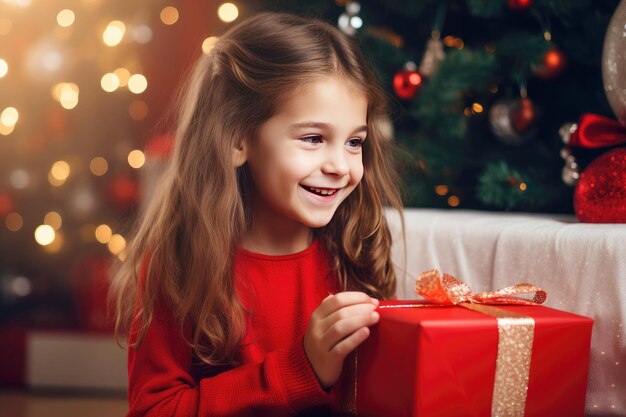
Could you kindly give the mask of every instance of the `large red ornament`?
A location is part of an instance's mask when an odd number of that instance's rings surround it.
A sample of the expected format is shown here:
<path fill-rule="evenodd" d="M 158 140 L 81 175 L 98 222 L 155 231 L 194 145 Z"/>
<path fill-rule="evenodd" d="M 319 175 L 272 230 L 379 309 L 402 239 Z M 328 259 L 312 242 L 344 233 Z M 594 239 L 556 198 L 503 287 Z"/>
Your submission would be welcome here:
<path fill-rule="evenodd" d="M 412 70 L 406 70 L 402 69 L 396 73 L 393 79 L 393 85 L 394 91 L 399 98 L 406 100 L 412 99 L 418 91 L 418 89 L 422 82 L 422 78 L 418 71 Z"/>
<path fill-rule="evenodd" d="M 547 51 L 544 55 L 541 63 L 538 67 L 534 69 L 534 74 L 538 77 L 544 79 L 554 79 L 564 72 L 567 67 L 567 59 L 564 53 L 557 48 L 553 47 Z"/>
<path fill-rule="evenodd" d="M 592 223 L 626 223 L 626 148 L 617 148 L 602 155 L 593 161 L 583 172 L 580 176 L 574 196 L 574 206 L 575 214 L 581 222 Z"/>
<path fill-rule="evenodd" d="M 532 7 L 532 0 L 508 0 L 508 5 L 511 11 L 525 11 Z"/>

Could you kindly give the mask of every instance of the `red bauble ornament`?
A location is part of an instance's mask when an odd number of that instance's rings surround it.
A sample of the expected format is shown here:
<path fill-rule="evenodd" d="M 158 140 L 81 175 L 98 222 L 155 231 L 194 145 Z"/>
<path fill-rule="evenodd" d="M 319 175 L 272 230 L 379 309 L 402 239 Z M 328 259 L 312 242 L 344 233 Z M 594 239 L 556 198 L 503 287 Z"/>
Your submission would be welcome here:
<path fill-rule="evenodd" d="M 594 223 L 626 223 L 626 148 L 616 148 L 602 155 L 593 161 L 583 172 L 580 176 L 574 196 L 574 206 L 575 214 L 581 222 Z"/>
<path fill-rule="evenodd" d="M 149 140 L 145 147 L 145 152 L 147 156 L 153 159 L 166 159 L 170 157 L 173 151 L 174 141 L 174 135 L 162 135 L 160 136 L 155 136 Z"/>
<path fill-rule="evenodd" d="M 418 71 L 412 70 L 406 70 L 402 69 L 396 73 L 393 79 L 393 85 L 394 91 L 399 98 L 406 100 L 412 99 L 418 91 L 418 89 L 422 82 L 422 78 Z"/>
<path fill-rule="evenodd" d="M 534 74 L 538 77 L 544 79 L 554 79 L 564 72 L 567 67 L 567 59 L 564 53 L 554 46 L 544 54 L 541 64 L 534 70 Z"/>
<path fill-rule="evenodd" d="M 137 182 L 129 178 L 120 176 L 116 178 L 108 184 L 108 195 L 112 204 L 122 211 L 126 210 L 130 208 L 139 201 L 140 188 Z"/>
<path fill-rule="evenodd" d="M 508 0 L 508 5 L 511 11 L 525 11 L 532 7 L 532 0 Z"/>
<path fill-rule="evenodd" d="M 70 280 L 74 298 L 74 303 L 80 323 L 86 330 L 111 333 L 114 329 L 114 321 L 112 316 L 108 312 L 107 300 L 109 289 L 109 277 L 110 257 L 98 254 L 88 254 L 78 259 L 70 268 Z"/>
<path fill-rule="evenodd" d="M 13 206 L 13 201 L 11 197 L 7 194 L 0 193 L 0 216 L 4 216 L 8 214 L 12 210 Z"/>

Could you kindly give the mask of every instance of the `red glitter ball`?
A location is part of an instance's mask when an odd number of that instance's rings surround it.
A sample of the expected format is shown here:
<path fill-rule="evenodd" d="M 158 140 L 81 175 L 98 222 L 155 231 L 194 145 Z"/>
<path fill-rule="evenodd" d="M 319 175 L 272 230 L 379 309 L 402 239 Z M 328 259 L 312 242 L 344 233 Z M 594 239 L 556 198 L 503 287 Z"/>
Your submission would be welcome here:
<path fill-rule="evenodd" d="M 574 206 L 575 214 L 581 222 L 592 223 L 626 223 L 626 148 L 617 148 L 602 155 L 593 161 L 580 176 L 574 195 Z"/>

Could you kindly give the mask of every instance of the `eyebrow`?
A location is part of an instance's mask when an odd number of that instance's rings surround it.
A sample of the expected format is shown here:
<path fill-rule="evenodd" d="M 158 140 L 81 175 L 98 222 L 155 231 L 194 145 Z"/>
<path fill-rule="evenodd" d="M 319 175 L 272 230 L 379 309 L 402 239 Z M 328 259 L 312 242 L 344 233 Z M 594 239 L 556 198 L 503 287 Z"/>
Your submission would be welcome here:
<path fill-rule="evenodd" d="M 294 130 L 304 128 L 309 128 L 330 129 L 331 127 L 329 124 L 321 122 L 301 122 L 299 123 L 295 123 L 289 126 L 289 130 Z M 367 125 L 363 125 L 356 128 L 350 135 L 363 132 L 367 133 L 368 129 Z"/>

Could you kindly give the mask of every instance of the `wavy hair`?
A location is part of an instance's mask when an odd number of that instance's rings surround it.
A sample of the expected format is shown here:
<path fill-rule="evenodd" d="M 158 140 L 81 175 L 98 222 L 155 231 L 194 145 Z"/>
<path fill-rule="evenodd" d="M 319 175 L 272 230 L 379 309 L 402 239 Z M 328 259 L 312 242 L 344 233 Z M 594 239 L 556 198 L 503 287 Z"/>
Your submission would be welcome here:
<path fill-rule="evenodd" d="M 275 113 L 284 99 L 295 88 L 328 76 L 339 75 L 356 86 L 367 98 L 368 139 L 363 146 L 364 175 L 362 181 L 338 209 L 330 223 L 314 232 L 330 254 L 342 290 L 360 290 L 379 298 L 391 298 L 395 293 L 396 280 L 390 257 L 391 237 L 384 214 L 384 206 L 402 210 L 398 179 L 393 166 L 390 138 L 384 137 L 380 126 L 388 112 L 388 100 L 356 44 L 335 27 L 322 21 L 281 13 L 260 13 L 239 23 L 219 38 L 211 52 L 199 58 L 190 77 L 180 104 L 173 155 L 157 192 L 138 221 L 127 254 L 114 279 L 111 294 L 116 314 L 117 336 L 132 331 L 133 346 L 141 342 L 158 306 L 163 305 L 170 309 L 181 329 L 191 323 L 193 330 L 188 342 L 199 359 L 208 365 L 237 364 L 238 347 L 245 330 L 244 309 L 236 293 L 233 264 L 236 250 L 250 224 L 246 201 L 248 193 L 244 167 L 234 168 L 233 149 L 240 147 L 243 140 L 255 140 L 259 127 Z"/>

